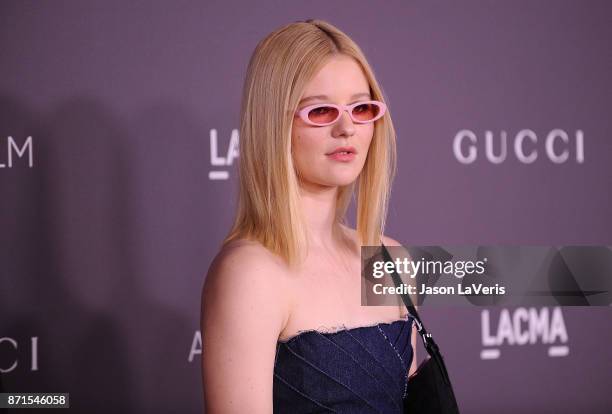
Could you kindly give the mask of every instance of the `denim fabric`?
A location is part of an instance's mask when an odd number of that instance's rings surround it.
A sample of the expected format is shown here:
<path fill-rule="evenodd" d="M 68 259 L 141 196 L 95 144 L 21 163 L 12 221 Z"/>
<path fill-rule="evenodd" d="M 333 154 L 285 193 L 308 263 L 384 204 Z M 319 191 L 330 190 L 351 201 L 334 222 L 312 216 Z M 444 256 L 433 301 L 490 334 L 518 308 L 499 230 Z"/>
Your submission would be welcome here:
<path fill-rule="evenodd" d="M 407 373 L 413 357 L 413 350 L 410 341 L 411 337 L 412 317 L 392 322 L 341 330 L 334 332 L 323 332 L 315 330 L 304 331 L 289 339 L 277 343 L 274 371 L 273 394 L 274 413 L 289 413 L 293 414 L 308 413 L 402 413 L 402 401 L 407 389 Z"/>

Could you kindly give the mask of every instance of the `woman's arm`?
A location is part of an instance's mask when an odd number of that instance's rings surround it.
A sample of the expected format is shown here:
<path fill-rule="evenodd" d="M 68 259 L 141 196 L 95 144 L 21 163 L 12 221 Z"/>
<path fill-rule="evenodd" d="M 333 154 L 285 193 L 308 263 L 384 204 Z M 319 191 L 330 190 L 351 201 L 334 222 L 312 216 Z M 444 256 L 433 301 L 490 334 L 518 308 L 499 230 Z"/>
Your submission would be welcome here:
<path fill-rule="evenodd" d="M 205 410 L 206 414 L 225 413 L 272 413 L 272 391 L 275 350 L 277 340 L 286 320 L 286 295 L 282 294 L 282 288 L 276 267 L 263 247 L 242 246 L 220 254 L 212 264 L 206 279 L 202 293 L 201 325 L 202 339 L 202 372 Z"/>

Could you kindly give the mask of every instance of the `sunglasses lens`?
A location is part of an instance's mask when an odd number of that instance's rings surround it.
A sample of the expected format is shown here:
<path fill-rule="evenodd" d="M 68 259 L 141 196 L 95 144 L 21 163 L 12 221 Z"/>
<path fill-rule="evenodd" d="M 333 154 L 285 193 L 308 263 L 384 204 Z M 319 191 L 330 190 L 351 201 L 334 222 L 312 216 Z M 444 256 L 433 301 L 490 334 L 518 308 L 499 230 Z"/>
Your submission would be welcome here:
<path fill-rule="evenodd" d="M 338 117 L 338 111 L 336 108 L 328 106 L 320 106 L 313 109 L 308 112 L 308 119 L 312 122 L 318 124 L 324 124 L 332 122 Z"/>
<path fill-rule="evenodd" d="M 370 121 L 376 118 L 379 114 L 381 110 L 381 106 L 371 103 L 365 103 L 357 106 L 353 108 L 352 114 L 355 119 L 359 121 Z"/>

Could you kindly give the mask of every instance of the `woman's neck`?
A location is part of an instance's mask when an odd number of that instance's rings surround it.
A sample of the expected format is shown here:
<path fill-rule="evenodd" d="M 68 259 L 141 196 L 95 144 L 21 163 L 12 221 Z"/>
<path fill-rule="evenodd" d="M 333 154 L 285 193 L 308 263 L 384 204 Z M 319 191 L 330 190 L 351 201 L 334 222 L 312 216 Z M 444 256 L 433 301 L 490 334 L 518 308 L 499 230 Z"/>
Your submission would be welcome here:
<path fill-rule="evenodd" d="M 317 248 L 325 248 L 330 249 L 335 248 L 340 240 L 339 236 L 340 226 L 336 220 L 336 204 L 338 187 L 328 187 L 311 184 L 301 184 L 300 189 L 301 198 L 300 201 L 301 207 L 308 233 L 308 241 L 311 246 Z"/>

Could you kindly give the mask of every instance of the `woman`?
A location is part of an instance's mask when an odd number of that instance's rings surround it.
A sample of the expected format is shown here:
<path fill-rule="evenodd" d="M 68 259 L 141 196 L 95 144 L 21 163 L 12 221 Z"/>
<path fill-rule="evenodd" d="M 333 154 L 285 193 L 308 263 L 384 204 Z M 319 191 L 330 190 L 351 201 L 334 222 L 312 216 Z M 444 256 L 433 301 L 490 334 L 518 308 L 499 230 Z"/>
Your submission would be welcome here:
<path fill-rule="evenodd" d="M 209 269 L 202 295 L 203 379 L 206 413 L 335 412 L 401 412 L 408 374 L 415 370 L 414 345 L 415 337 L 411 319 L 401 306 L 361 306 L 360 245 L 400 245 L 394 240 L 382 235 L 395 163 L 395 134 L 380 88 L 361 50 L 347 35 L 325 21 L 311 21 L 292 23 L 271 33 L 257 45 L 249 64 L 243 92 L 240 138 L 240 187 L 238 209 L 233 227 Z M 347 227 L 345 215 L 354 192 L 357 196 L 357 230 Z"/>

